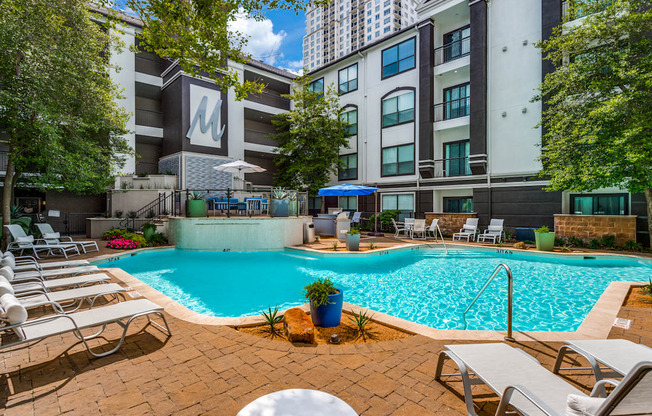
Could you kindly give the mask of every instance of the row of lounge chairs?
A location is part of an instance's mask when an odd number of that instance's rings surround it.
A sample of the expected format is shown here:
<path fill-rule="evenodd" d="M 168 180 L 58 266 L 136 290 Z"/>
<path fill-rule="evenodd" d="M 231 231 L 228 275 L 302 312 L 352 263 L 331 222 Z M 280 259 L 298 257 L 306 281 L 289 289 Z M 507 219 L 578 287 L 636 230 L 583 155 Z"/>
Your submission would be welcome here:
<path fill-rule="evenodd" d="M 5 226 L 11 234 L 13 241 L 9 243 L 7 250 L 23 253 L 30 250 L 36 258 L 40 258 L 39 253 L 48 255 L 58 254 L 62 255 L 66 258 L 71 255 L 77 255 L 91 251 L 99 251 L 96 241 L 91 240 L 85 241 L 78 241 L 74 240 L 69 236 L 61 236 L 60 233 L 54 231 L 50 225 L 46 223 L 37 223 L 36 226 L 41 234 L 41 238 L 36 239 L 32 234 L 28 236 L 20 225 L 14 224 Z"/>
<path fill-rule="evenodd" d="M 441 380 L 441 376 L 461 376 L 468 416 L 476 416 L 471 387 L 477 380 L 490 388 L 501 398 L 496 415 L 504 415 L 510 405 L 523 415 L 542 415 L 555 416 L 572 415 L 591 416 L 622 415 L 652 415 L 652 349 L 626 340 L 601 340 L 569 341 L 560 350 L 552 372 L 548 371 L 533 357 L 521 350 L 503 343 L 447 345 L 439 356 L 434 379 Z M 570 352 L 578 353 L 588 359 L 594 371 L 596 383 L 589 396 L 554 374 L 560 372 L 564 356 Z M 600 364 L 624 377 L 621 381 L 603 379 Z M 461 372 L 454 374 L 442 374 L 445 359 L 453 360 Z M 607 396 L 605 388 L 608 384 L 616 388 Z"/>
<path fill-rule="evenodd" d="M 15 257 L 12 252 L 4 252 L 0 258 L 0 331 L 4 333 L 13 332 L 15 336 L 9 340 L 4 336 L 0 349 L 4 349 L 31 343 L 49 337 L 71 332 L 82 342 L 90 354 L 97 357 L 109 355 L 121 348 L 128 330 L 134 319 L 142 316 L 147 317 L 149 323 L 163 331 L 169 336 L 171 332 L 162 312 L 163 308 L 146 299 L 126 300 L 124 295 L 125 289 L 117 284 L 110 283 L 110 277 L 84 260 L 41 263 L 34 257 L 28 256 Z M 100 352 L 93 351 L 87 342 L 101 335 L 109 324 L 118 324 L 123 330 L 116 346 L 108 351 Z M 53 315 L 31 319 L 27 311 L 37 307 L 52 307 Z M 95 308 L 95 300 L 106 297 L 114 298 L 118 303 Z M 90 335 L 83 335 L 82 330 L 99 327 L 98 331 Z M 163 321 L 163 325 L 153 321 L 150 315 L 157 315 Z M 88 309 L 80 310 L 85 301 Z"/>

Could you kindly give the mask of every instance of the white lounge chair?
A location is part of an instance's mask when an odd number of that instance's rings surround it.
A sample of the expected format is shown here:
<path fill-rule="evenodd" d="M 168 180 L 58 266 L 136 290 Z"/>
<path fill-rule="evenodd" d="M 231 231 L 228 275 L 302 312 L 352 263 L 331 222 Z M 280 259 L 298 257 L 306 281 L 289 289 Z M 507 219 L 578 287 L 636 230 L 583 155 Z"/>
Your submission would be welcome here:
<path fill-rule="evenodd" d="M 48 279 L 58 278 L 63 276 L 83 274 L 94 273 L 98 272 L 99 270 L 97 266 L 85 266 L 66 268 L 22 271 L 18 272 L 14 270 L 12 261 L 8 258 L 3 258 L 0 262 L 0 275 L 5 268 L 8 268 L 14 273 L 17 280 L 33 278 Z"/>
<path fill-rule="evenodd" d="M 361 216 L 362 212 L 356 211 L 356 213 L 355 211 L 351 220 L 351 224 L 352 226 L 355 224 L 359 225 L 360 224 Z"/>
<path fill-rule="evenodd" d="M 566 355 L 570 353 L 576 353 L 588 360 L 597 382 L 603 379 L 601 364 L 623 376 L 628 373 L 641 361 L 652 361 L 652 348 L 626 340 L 620 339 L 605 339 L 603 340 L 588 340 L 566 341 L 564 346 L 560 347 L 553 369 L 553 373 L 557 373 L 561 370 L 565 370 L 578 369 L 578 367 L 562 368 L 563 360 Z"/>
<path fill-rule="evenodd" d="M 8 258 L 6 257 L 14 259 L 16 266 L 14 269 L 15 271 L 38 270 L 62 268 L 82 266 L 90 264 L 87 260 L 71 260 L 39 263 L 36 258 L 32 256 L 21 256 L 17 257 L 11 252 L 7 251 L 3 253 L 1 259 Z"/>
<path fill-rule="evenodd" d="M 13 331 L 19 339 L 0 345 L 3 349 L 29 343 L 60 334 L 71 332 L 83 343 L 89 353 L 97 358 L 109 355 L 121 348 L 130 325 L 137 317 L 146 316 L 149 324 L 153 325 L 171 336 L 171 332 L 164 315 L 162 307 L 146 299 L 133 300 L 68 314 L 59 314 L 27 321 L 27 311 L 15 297 L 9 294 L 5 294 L 0 299 L 0 305 L 3 309 L 2 320 L 5 324 L 0 330 L 5 331 Z M 116 346 L 109 351 L 98 353 L 92 351 L 87 341 L 101 335 L 108 324 L 117 324 L 123 328 L 122 334 Z M 92 335 L 84 336 L 81 330 L 101 326 L 100 330 Z M 156 314 L 162 319 L 164 326 L 152 321 L 150 315 Z"/>
<path fill-rule="evenodd" d="M 587 400 L 597 409 L 592 414 L 596 416 L 619 415 L 651 415 L 650 397 L 652 397 L 652 362 L 641 362 L 619 383 L 613 380 L 601 380 L 593 389 L 590 396 L 595 398 L 607 383 L 617 386 L 607 399 L 591 399 L 575 387 L 542 367 L 536 359 L 523 351 L 502 343 L 491 344 L 471 344 L 449 345 L 440 353 L 435 374 L 435 380 L 441 380 L 444 360 L 448 358 L 454 361 L 460 370 L 460 374 L 453 374 L 462 378 L 468 416 L 475 416 L 471 387 L 470 373 L 474 374 L 477 378 L 493 390 L 501 399 L 496 414 L 501 416 L 506 413 L 508 406 L 515 408 L 522 415 L 536 415 L 563 416 L 568 414 L 567 409 Z"/>
<path fill-rule="evenodd" d="M 414 235 L 421 235 L 420 239 L 425 239 L 426 237 L 426 220 L 424 219 L 415 219 L 411 229 L 410 230 L 410 235 L 411 239 L 416 239 Z"/>
<path fill-rule="evenodd" d="M 407 229 L 404 227 L 399 227 L 399 226 L 395 220 L 394 218 L 391 219 L 392 223 L 392 224 L 395 230 L 394 238 L 398 238 L 401 233 L 403 233 L 403 235 L 407 237 Z"/>
<path fill-rule="evenodd" d="M 504 233 L 503 225 L 504 221 L 503 219 L 491 219 L 488 228 L 481 234 L 477 236 L 477 242 L 486 242 L 487 240 L 491 240 L 493 244 L 501 241 Z"/>
<path fill-rule="evenodd" d="M 36 239 L 32 236 L 27 236 L 21 226 L 16 224 L 6 225 L 5 226 L 11 233 L 13 240 L 7 247 L 7 251 L 19 251 L 22 253 L 26 250 L 31 250 L 36 258 L 40 259 L 38 252 L 46 252 L 46 256 L 50 255 L 54 253 L 58 253 L 62 255 L 66 258 L 70 255 L 79 255 L 80 253 L 76 245 L 74 244 L 49 244 L 46 240 Z"/>
<path fill-rule="evenodd" d="M 51 226 L 47 223 L 35 223 L 35 225 L 38 229 L 41 234 L 43 239 L 48 243 L 61 244 L 74 244 L 85 253 L 90 249 L 94 248 L 94 251 L 100 251 L 96 242 L 92 240 L 82 241 L 77 241 L 73 240 L 71 236 L 61 236 L 59 232 L 55 232 Z"/>
<path fill-rule="evenodd" d="M 89 306 L 93 307 L 95 300 L 104 296 L 112 296 L 118 300 L 126 300 L 124 295 L 125 289 L 116 283 L 102 284 L 81 287 L 72 289 L 49 292 L 44 289 L 18 293 L 10 283 L 4 279 L 0 279 L 0 296 L 8 293 L 17 297 L 20 303 L 27 309 L 48 305 L 52 306 L 55 312 L 62 312 L 67 308 L 73 308 L 72 310 L 68 309 L 68 312 L 73 312 L 83 305 L 84 300 L 88 301 Z"/>
<path fill-rule="evenodd" d="M 99 283 L 104 283 L 110 281 L 110 277 L 103 273 L 89 274 L 78 276 L 66 277 L 50 280 L 43 280 L 39 278 L 23 279 L 16 279 L 12 273 L 7 273 L 6 270 L 0 270 L 0 282 L 7 281 L 13 286 L 15 293 L 20 293 L 40 291 L 48 291 L 65 288 L 69 288 L 82 287 L 90 284 Z"/>
<path fill-rule="evenodd" d="M 433 219 L 431 223 L 428 227 L 426 231 L 426 239 L 431 238 L 437 239 L 437 234 L 438 232 L 443 242 L 443 236 L 440 229 L 438 225 L 439 219 Z"/>
<path fill-rule="evenodd" d="M 460 242 L 462 238 L 465 238 L 468 243 L 469 240 L 475 241 L 478 225 L 478 218 L 467 218 L 465 223 L 458 233 L 454 233 L 452 239 L 453 240 L 458 239 Z"/>

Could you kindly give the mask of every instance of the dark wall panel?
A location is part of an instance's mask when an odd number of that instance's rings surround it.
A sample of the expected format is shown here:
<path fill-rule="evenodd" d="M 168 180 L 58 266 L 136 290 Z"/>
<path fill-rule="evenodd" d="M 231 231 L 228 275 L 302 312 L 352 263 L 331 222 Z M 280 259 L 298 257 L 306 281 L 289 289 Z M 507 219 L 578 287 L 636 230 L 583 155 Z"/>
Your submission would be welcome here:
<path fill-rule="evenodd" d="M 486 136 L 487 98 L 487 4 L 483 1 L 478 1 L 470 4 L 470 127 L 470 156 L 487 154 Z M 470 161 L 470 168 L 474 174 L 486 174 L 486 157 L 472 157 Z"/>
<path fill-rule="evenodd" d="M 647 202 L 643 193 L 631 194 L 631 215 L 637 215 L 637 241 L 645 247 L 649 247 L 650 239 L 648 229 L 648 223 Z"/>
<path fill-rule="evenodd" d="M 473 193 L 474 203 L 474 210 L 478 213 L 481 225 L 486 226 L 491 218 L 505 219 L 505 227 L 509 228 L 518 227 L 539 227 L 543 225 L 554 227 L 554 214 L 561 213 L 562 205 L 562 192 L 547 192 L 539 187 L 511 187 L 509 188 L 492 188 L 490 196 L 487 189 L 474 189 Z"/>

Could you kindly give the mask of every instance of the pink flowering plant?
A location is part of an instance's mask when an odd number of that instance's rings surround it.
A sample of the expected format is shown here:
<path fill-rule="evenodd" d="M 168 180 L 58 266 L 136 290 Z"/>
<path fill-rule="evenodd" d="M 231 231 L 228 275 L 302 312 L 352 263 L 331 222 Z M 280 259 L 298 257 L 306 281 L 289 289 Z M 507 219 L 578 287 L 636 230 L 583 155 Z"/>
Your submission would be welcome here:
<path fill-rule="evenodd" d="M 115 238 L 108 241 L 107 246 L 108 248 L 119 249 L 135 249 L 139 247 L 140 243 L 136 241 L 126 238 Z"/>

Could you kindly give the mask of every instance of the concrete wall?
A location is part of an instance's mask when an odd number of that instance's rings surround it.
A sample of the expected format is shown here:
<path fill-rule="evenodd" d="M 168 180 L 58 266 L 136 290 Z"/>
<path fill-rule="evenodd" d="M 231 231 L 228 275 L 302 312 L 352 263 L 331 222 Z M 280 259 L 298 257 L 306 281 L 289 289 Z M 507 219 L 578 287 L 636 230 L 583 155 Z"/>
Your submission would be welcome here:
<path fill-rule="evenodd" d="M 124 189 L 141 189 L 141 185 L 145 189 L 159 190 L 160 189 L 177 189 L 177 175 L 149 175 L 145 177 L 130 176 L 122 176 L 116 177 L 115 189 L 119 190 Z"/>
<path fill-rule="evenodd" d="M 614 235 L 616 239 L 616 245 L 620 246 L 624 246 L 627 241 L 636 241 L 636 216 L 604 215 L 569 215 L 561 214 L 554 216 L 554 230 L 557 237 L 569 237 L 573 236 L 588 241 L 595 238 L 601 238 L 608 235 Z"/>
<path fill-rule="evenodd" d="M 291 218 L 169 218 L 169 237 L 170 243 L 180 249 L 205 250 L 248 251 L 261 250 L 279 250 L 285 247 L 303 244 L 303 225 L 306 221 L 311 222 L 312 218 L 300 217 Z"/>
<path fill-rule="evenodd" d="M 112 191 L 112 215 L 115 215 L 115 211 L 118 210 L 123 211 L 123 215 L 126 216 L 129 211 L 137 211 L 153 201 L 159 197 L 159 194 L 168 194 L 164 191 L 154 190 L 147 190 L 133 189 L 135 190 L 121 191 Z"/>

